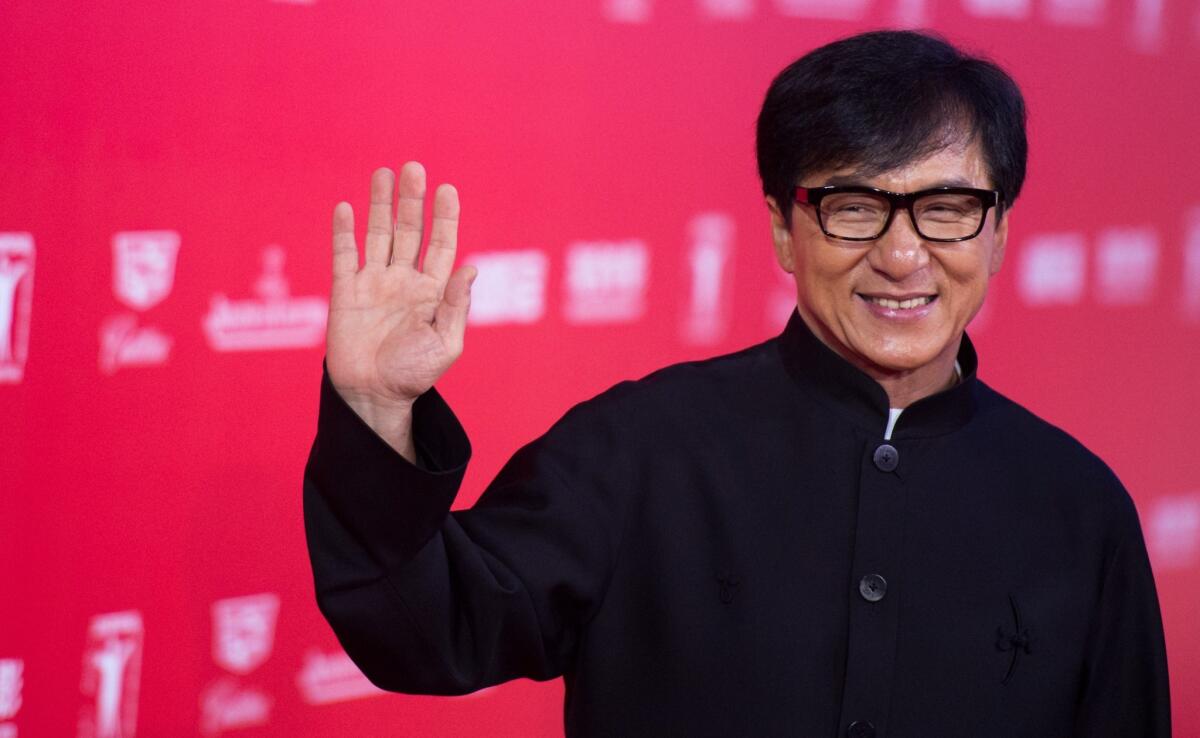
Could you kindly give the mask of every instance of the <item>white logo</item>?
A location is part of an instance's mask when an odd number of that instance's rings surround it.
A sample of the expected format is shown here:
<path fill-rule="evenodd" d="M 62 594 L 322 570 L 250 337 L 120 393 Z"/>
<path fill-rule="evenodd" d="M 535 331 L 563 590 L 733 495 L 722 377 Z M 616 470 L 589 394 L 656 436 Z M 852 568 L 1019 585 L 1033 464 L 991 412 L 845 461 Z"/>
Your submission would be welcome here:
<path fill-rule="evenodd" d="M 1105 0 L 1044 0 L 1043 11 L 1048 21 L 1054 24 L 1072 26 L 1091 26 L 1103 24 L 1105 17 Z"/>
<path fill-rule="evenodd" d="M 305 702 L 311 705 L 317 705 L 375 696 L 385 693 L 372 684 L 343 651 L 325 653 L 315 650 L 309 650 L 305 656 L 303 669 L 297 674 L 296 684 Z"/>
<path fill-rule="evenodd" d="M 289 296 L 289 284 L 284 274 L 286 252 L 279 245 L 270 245 L 263 250 L 262 259 L 263 272 L 255 284 L 256 299 L 233 300 L 220 293 L 214 295 L 203 325 L 210 347 L 218 351 L 263 350 L 304 348 L 319 345 L 323 339 L 328 309 L 327 299 L 319 296 L 293 297 Z"/>
<path fill-rule="evenodd" d="M 567 249 L 565 286 L 566 290 L 565 317 L 570 323 L 615 323 L 637 321 L 644 313 L 649 256 L 646 246 L 641 240 L 630 239 L 618 242 L 581 242 L 570 244 Z"/>
<path fill-rule="evenodd" d="M 893 12 L 894 24 L 903 27 L 920 27 L 930 25 L 932 22 L 926 0 L 897 0 Z"/>
<path fill-rule="evenodd" d="M 1096 259 L 1098 290 L 1097 297 L 1101 302 L 1112 305 L 1122 305 L 1147 301 L 1153 296 L 1159 252 L 1158 236 L 1151 228 L 1113 228 L 1102 233 L 1098 240 Z"/>
<path fill-rule="evenodd" d="M 1188 216 L 1187 232 L 1184 255 L 1183 284 L 1183 294 L 1182 305 L 1184 317 L 1193 321 L 1200 321 L 1200 206 L 1191 210 Z"/>
<path fill-rule="evenodd" d="M 652 0 L 606 0 L 604 6 L 604 15 L 610 21 L 620 23 L 642 24 L 649 21 L 652 10 Z"/>
<path fill-rule="evenodd" d="M 273 701 L 270 697 L 258 689 L 242 687 L 233 678 L 225 677 L 211 684 L 203 693 L 200 701 L 201 715 L 201 732 L 206 735 L 214 735 L 226 729 L 265 724 L 269 719 Z"/>
<path fill-rule="evenodd" d="M 701 10 L 703 14 L 710 18 L 724 20 L 737 20 L 749 18 L 754 12 L 754 0 L 702 0 L 701 5 Z"/>
<path fill-rule="evenodd" d="M 174 281 L 175 269 L 180 242 L 180 235 L 173 231 L 116 232 L 112 241 L 114 261 L 113 290 L 118 299 L 134 310 L 144 311 L 158 304 L 170 294 Z"/>
<path fill-rule="evenodd" d="M 113 290 L 117 299 L 134 310 L 145 311 L 161 303 L 170 293 L 174 283 L 180 235 L 173 231 L 117 232 L 113 238 Z M 120 313 L 111 316 L 102 323 L 99 332 L 98 367 L 103 374 L 112 374 L 124 366 L 150 366 L 166 363 L 174 340 L 155 327 L 140 327 L 134 313 Z"/>
<path fill-rule="evenodd" d="M 541 319 L 544 313 L 544 298 L 547 273 L 547 256 L 540 250 L 529 249 L 503 252 L 490 252 L 475 254 L 467 260 L 478 268 L 478 276 L 472 287 L 471 304 L 468 320 L 470 324 L 491 325 L 506 323 L 533 323 Z"/>
<path fill-rule="evenodd" d="M 977 17 L 990 18 L 1023 19 L 1028 17 L 1032 0 L 963 0 L 964 8 L 968 13 Z"/>
<path fill-rule="evenodd" d="M 1146 534 L 1148 553 L 1156 568 L 1188 568 L 1194 566 L 1200 553 L 1200 493 L 1160 497 L 1155 501 L 1147 517 Z"/>
<path fill-rule="evenodd" d="M 871 0 L 842 0 L 835 2 L 828 0 L 776 0 L 777 9 L 782 15 L 799 17 L 850 20 L 857 20 L 863 18 Z"/>
<path fill-rule="evenodd" d="M 87 645 L 84 653 L 81 689 L 87 701 L 80 715 L 78 738 L 133 738 L 136 733 L 137 710 L 143 637 L 142 615 L 135 610 L 94 616 L 90 622 Z"/>
<path fill-rule="evenodd" d="M 1086 278 L 1086 258 L 1084 236 L 1077 233 L 1045 234 L 1032 237 L 1025 246 L 1018 279 L 1018 288 L 1026 303 L 1034 306 L 1077 303 L 1082 297 Z"/>
<path fill-rule="evenodd" d="M 684 341 L 695 344 L 712 344 L 724 338 L 728 325 L 728 290 L 724 288 L 730 280 L 728 273 L 735 229 L 733 219 L 724 213 L 707 213 L 694 217 L 690 224 L 691 242 L 688 253 L 691 281 L 690 299 L 682 327 Z"/>
<path fill-rule="evenodd" d="M 267 660 L 273 648 L 275 627 L 280 604 L 279 596 L 272 593 L 259 594 L 216 601 L 211 607 L 213 626 L 213 657 L 216 663 L 232 673 L 241 675 L 248 674 Z"/>
<path fill-rule="evenodd" d="M 1133 44 L 1136 49 L 1144 53 L 1156 52 L 1161 50 L 1163 41 L 1163 28 L 1164 0 L 1135 0 L 1134 15 L 1131 30 Z"/>
<path fill-rule="evenodd" d="M 35 250 L 32 235 L 27 233 L 0 233 L 0 383 L 16 383 L 21 381 L 27 356 L 32 299 Z"/>
<path fill-rule="evenodd" d="M 23 668 L 23 661 L 19 659 L 0 659 L 0 720 L 8 720 L 14 717 L 20 709 L 22 704 Z"/>

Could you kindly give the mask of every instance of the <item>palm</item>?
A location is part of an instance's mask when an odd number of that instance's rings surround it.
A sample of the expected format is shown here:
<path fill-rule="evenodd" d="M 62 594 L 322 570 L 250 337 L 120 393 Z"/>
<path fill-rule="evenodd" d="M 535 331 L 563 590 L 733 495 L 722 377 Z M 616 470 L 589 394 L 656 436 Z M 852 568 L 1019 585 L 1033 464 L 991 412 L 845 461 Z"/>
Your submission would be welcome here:
<path fill-rule="evenodd" d="M 420 269 L 417 264 L 421 244 L 425 185 L 424 170 L 410 163 L 401 170 L 399 204 L 394 228 L 392 218 L 393 178 L 391 172 L 379 169 L 372 178 L 372 198 L 362 268 L 358 267 L 358 252 L 353 233 L 353 213 L 348 203 L 339 204 L 334 213 L 334 271 L 327 339 L 326 365 L 333 385 L 350 403 L 408 403 L 429 389 L 461 353 L 473 270 L 469 266 L 451 274 L 456 250 L 458 203 L 456 191 L 447 185 L 439 188 L 435 198 L 430 243 Z"/>

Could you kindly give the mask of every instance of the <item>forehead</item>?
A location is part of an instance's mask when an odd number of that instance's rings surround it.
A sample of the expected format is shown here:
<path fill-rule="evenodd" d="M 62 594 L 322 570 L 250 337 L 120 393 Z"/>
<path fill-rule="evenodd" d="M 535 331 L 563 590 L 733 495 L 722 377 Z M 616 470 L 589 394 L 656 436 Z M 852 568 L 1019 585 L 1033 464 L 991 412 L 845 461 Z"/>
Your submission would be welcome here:
<path fill-rule="evenodd" d="M 807 186 L 842 185 L 865 185 L 900 192 L 904 192 L 940 186 L 965 186 L 991 189 L 993 185 L 978 142 L 973 137 L 970 141 L 950 144 L 921 158 L 886 171 L 881 172 L 867 163 L 819 172 L 805 179 L 812 183 Z"/>

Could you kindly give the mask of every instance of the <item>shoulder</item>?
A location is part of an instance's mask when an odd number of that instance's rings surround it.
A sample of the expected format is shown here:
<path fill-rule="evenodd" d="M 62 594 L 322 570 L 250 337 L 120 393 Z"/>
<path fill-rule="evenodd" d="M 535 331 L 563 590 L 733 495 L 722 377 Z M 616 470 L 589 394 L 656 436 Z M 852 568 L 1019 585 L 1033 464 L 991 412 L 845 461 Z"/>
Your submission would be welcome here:
<path fill-rule="evenodd" d="M 1049 490 L 1076 515 L 1085 516 L 1090 512 L 1105 520 L 1110 529 L 1140 529 L 1136 509 L 1126 488 L 1108 464 L 1069 432 L 1042 418 L 1023 406 L 980 381 L 977 390 L 978 410 L 973 429 L 978 438 L 1033 490 Z"/>

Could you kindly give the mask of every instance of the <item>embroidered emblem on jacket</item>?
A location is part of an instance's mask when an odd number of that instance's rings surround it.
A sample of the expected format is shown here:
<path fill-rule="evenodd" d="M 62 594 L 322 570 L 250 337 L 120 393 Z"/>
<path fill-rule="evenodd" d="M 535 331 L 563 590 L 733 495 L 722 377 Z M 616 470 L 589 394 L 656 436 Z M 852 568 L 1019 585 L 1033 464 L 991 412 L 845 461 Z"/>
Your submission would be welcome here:
<path fill-rule="evenodd" d="M 718 595 L 721 602 L 727 604 L 732 601 L 740 583 L 740 579 L 731 572 L 726 569 L 720 569 L 716 576 L 719 586 Z"/>
<path fill-rule="evenodd" d="M 1011 632 L 1002 625 L 997 627 L 996 649 L 1002 652 L 1011 652 L 1011 657 L 1008 669 L 1001 683 L 1006 685 L 1011 678 L 1021 652 L 1031 654 L 1032 636 L 1028 627 L 1023 627 L 1019 610 L 1014 596 L 1010 594 L 1009 599 L 1013 616 L 1014 628 Z"/>

